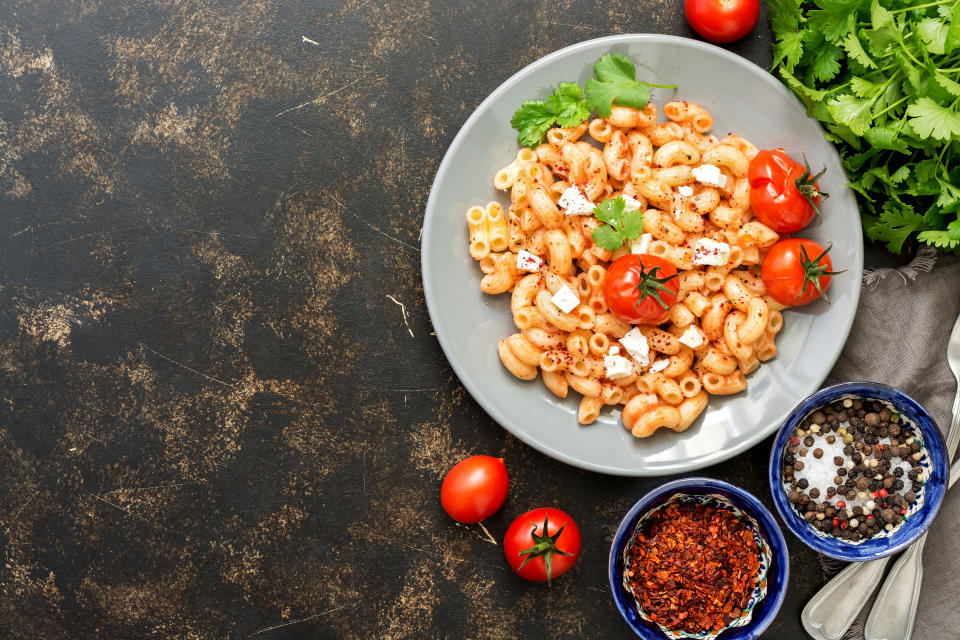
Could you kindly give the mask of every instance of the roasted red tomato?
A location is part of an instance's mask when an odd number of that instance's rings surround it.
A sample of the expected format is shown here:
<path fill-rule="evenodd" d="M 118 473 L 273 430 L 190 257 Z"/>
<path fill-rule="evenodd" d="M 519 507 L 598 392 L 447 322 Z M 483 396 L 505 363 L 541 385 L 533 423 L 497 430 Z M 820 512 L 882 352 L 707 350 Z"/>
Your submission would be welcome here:
<path fill-rule="evenodd" d="M 783 149 L 761 150 L 750 162 L 748 176 L 750 187 L 750 204 L 756 218 L 779 233 L 793 233 L 805 227 L 818 215 L 821 198 L 825 199 L 829 195 L 820 191 L 817 181 L 825 173 L 825 168 L 813 177 L 808 164 L 802 165 L 789 157 Z"/>
<path fill-rule="evenodd" d="M 503 459 L 482 455 L 477 455 L 465 459 L 456 465 L 447 473 L 441 488 L 441 504 L 450 517 L 462 523 L 474 523 L 482 521 L 495 513 L 504 503 L 508 490 L 508 477 Z"/>
<path fill-rule="evenodd" d="M 764 259 L 761 270 L 761 276 L 769 295 L 782 304 L 796 306 L 808 304 L 821 296 L 828 301 L 825 291 L 829 286 L 832 276 L 842 272 L 832 272 L 832 262 L 828 254 L 831 247 L 824 248 L 815 241 L 803 238 L 792 238 L 779 241 L 771 247 Z"/>
<path fill-rule="evenodd" d="M 757 23 L 760 9 L 760 0 L 685 0 L 686 17 L 692 28 L 704 38 L 713 42 L 724 43 L 735 41 L 747 35 Z"/>
<path fill-rule="evenodd" d="M 671 306 L 675 303 L 679 287 L 675 279 L 677 272 L 674 266 L 661 258 L 644 254 L 638 255 L 630 254 L 621 257 L 612 263 L 607 272 L 604 292 L 607 305 L 611 312 L 625 322 L 636 324 L 660 324 L 666 321 L 669 316 Z"/>
<path fill-rule="evenodd" d="M 565 573 L 577 562 L 581 548 L 581 534 L 576 524 L 570 516 L 561 510 L 553 508 L 539 508 L 527 512 L 517 518 L 510 526 L 505 535 L 503 545 L 505 555 L 512 569 L 520 576 L 531 581 L 548 581 Z"/>

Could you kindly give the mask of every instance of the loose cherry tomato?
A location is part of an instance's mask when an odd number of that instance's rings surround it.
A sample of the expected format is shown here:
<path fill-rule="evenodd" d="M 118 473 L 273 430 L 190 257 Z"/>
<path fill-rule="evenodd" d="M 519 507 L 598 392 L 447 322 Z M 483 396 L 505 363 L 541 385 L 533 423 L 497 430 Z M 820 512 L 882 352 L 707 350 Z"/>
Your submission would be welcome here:
<path fill-rule="evenodd" d="M 704 38 L 713 42 L 724 43 L 735 41 L 747 35 L 757 23 L 760 9 L 760 0 L 685 0 L 686 17 L 692 28 Z"/>
<path fill-rule="evenodd" d="M 761 277 L 767 289 L 768 294 L 780 303 L 792 306 L 801 306 L 809 303 L 821 296 L 828 301 L 825 291 L 829 286 L 832 276 L 842 272 L 832 272 L 832 262 L 828 254 L 831 247 L 825 249 L 815 241 L 803 238 L 792 238 L 779 241 L 771 247 L 764 259 L 761 270 Z"/>
<path fill-rule="evenodd" d="M 667 261 L 655 256 L 644 254 L 639 255 L 629 254 L 619 258 L 611 264 L 607 272 L 604 290 L 607 305 L 611 312 L 623 321 L 636 324 L 661 324 L 666 321 L 670 313 L 670 308 L 676 300 L 679 286 L 675 279 L 677 272 L 675 267 Z"/>
<path fill-rule="evenodd" d="M 581 535 L 578 527 L 571 517 L 563 511 L 553 508 L 539 508 L 527 512 L 518 517 L 510 526 L 505 535 L 503 545 L 505 554 L 511 568 L 520 576 L 531 581 L 548 581 L 565 573 L 577 562 L 581 548 Z"/>
<path fill-rule="evenodd" d="M 824 174 L 825 168 L 813 177 L 807 164 L 802 165 L 789 157 L 783 149 L 761 150 L 750 162 L 748 173 L 750 188 L 750 204 L 756 218 L 779 233 L 793 233 L 805 227 L 818 215 L 821 198 L 827 198 L 828 194 L 821 192 L 816 181 Z"/>
<path fill-rule="evenodd" d="M 482 455 L 477 455 L 465 459 L 457 464 L 447 473 L 441 488 L 441 503 L 444 509 L 453 519 L 463 523 L 474 523 L 482 521 L 496 512 L 503 504 L 506 498 L 508 489 L 508 477 L 503 459 Z"/>

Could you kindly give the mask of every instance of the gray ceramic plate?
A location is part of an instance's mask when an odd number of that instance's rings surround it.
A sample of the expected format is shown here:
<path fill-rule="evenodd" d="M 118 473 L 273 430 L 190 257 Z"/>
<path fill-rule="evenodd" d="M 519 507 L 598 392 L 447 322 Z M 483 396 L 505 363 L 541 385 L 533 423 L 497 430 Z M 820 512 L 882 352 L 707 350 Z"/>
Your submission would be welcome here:
<path fill-rule="evenodd" d="M 850 330 L 858 301 L 863 260 L 861 227 L 854 196 L 846 186 L 838 155 L 795 97 L 770 74 L 748 61 L 716 46 L 678 37 L 658 35 L 622 35 L 591 40 L 555 52 L 522 69 L 493 92 L 468 119 L 452 143 L 439 168 L 426 208 L 422 240 L 422 273 L 426 301 L 438 339 L 455 372 L 471 394 L 496 421 L 527 444 L 559 460 L 587 469 L 617 475 L 649 476 L 690 471 L 729 459 L 774 432 L 788 412 L 821 384 L 837 358 Z M 488 297 L 479 291 L 481 272 L 467 251 L 468 235 L 464 216 L 468 207 L 497 199 L 506 205 L 508 198 L 491 186 L 495 172 L 510 162 L 519 148 L 509 118 L 524 99 L 545 98 L 560 81 L 586 82 L 597 59 L 608 51 L 626 55 L 636 64 L 639 78 L 647 82 L 679 85 L 676 90 L 654 90 L 652 100 L 660 107 L 669 100 L 684 99 L 701 104 L 713 114 L 715 134 L 738 133 L 763 148 L 785 147 L 796 159 L 805 154 L 814 167 L 828 166 L 820 187 L 831 195 L 823 204 L 824 220 L 799 234 L 835 244 L 831 254 L 835 268 L 847 271 L 833 280 L 830 290 L 831 306 L 822 301 L 785 313 L 785 328 L 777 338 L 778 356 L 748 376 L 748 390 L 732 397 L 713 397 L 705 413 L 686 431 L 679 434 L 662 429 L 648 439 L 636 439 L 621 426 L 618 411 L 608 408 L 592 426 L 579 426 L 576 416 L 580 395 L 573 392 L 564 401 L 553 396 L 539 380 L 527 382 L 514 379 L 498 361 L 497 340 L 515 331 L 509 309 L 509 294 Z"/>

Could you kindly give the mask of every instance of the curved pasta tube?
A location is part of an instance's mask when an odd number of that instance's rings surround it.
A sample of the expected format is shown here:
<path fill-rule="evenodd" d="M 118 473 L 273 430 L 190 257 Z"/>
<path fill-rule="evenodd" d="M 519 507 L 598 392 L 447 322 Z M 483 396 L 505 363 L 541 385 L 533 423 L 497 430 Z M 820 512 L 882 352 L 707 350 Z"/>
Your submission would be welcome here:
<path fill-rule="evenodd" d="M 662 427 L 676 431 L 679 429 L 681 419 L 679 411 L 676 407 L 665 405 L 661 405 L 650 410 L 640 415 L 631 427 L 631 432 L 635 437 L 642 438 L 648 437 L 654 433 L 657 429 Z"/>
<path fill-rule="evenodd" d="M 738 364 L 736 359 L 714 347 L 710 347 L 702 359 L 700 365 L 709 372 L 724 375 L 731 373 L 737 369 Z"/>
<path fill-rule="evenodd" d="M 597 332 L 606 334 L 618 339 L 622 337 L 633 328 L 631 325 L 617 318 L 612 314 L 608 312 L 602 313 L 596 315 L 593 329 Z"/>
<path fill-rule="evenodd" d="M 779 234 L 769 227 L 758 221 L 752 221 L 743 225 L 738 234 L 738 239 L 741 244 L 755 244 L 763 249 L 767 249 L 779 240 Z"/>
<path fill-rule="evenodd" d="M 507 370 L 516 377 L 523 380 L 531 380 L 537 377 L 537 367 L 526 364 L 519 359 L 511 350 L 508 345 L 507 339 L 501 339 L 498 344 L 498 353 L 501 361 Z"/>
<path fill-rule="evenodd" d="M 684 396 L 688 398 L 696 396 L 702 390 L 702 385 L 699 378 L 692 371 L 684 374 L 678 379 L 678 383 Z"/>
<path fill-rule="evenodd" d="M 565 144 L 578 141 L 588 129 L 588 124 L 584 123 L 576 127 L 566 128 L 555 128 L 551 129 L 547 132 L 546 139 L 549 144 L 557 149 L 561 148 Z"/>
<path fill-rule="evenodd" d="M 551 295 L 547 290 L 542 290 L 537 293 L 534 301 L 536 307 L 549 323 L 558 328 L 564 331 L 572 331 L 579 328 L 580 320 L 575 316 L 565 314 L 555 307 L 551 301 Z"/>
<path fill-rule="evenodd" d="M 741 342 L 746 343 L 753 343 L 764 335 L 769 322 L 770 312 L 765 302 L 760 297 L 752 297 L 748 304 L 748 308 L 745 313 L 746 317 L 738 331 L 738 335 Z"/>
<path fill-rule="evenodd" d="M 688 165 L 694 165 L 701 161 L 701 152 L 689 143 L 681 139 L 676 140 L 671 140 L 660 146 L 653 156 L 653 163 L 661 167 L 670 167 L 677 164 Z"/>
<path fill-rule="evenodd" d="M 644 231 L 651 234 L 655 238 L 673 245 L 679 245 L 683 243 L 685 236 L 684 232 L 665 215 L 661 211 L 654 209 L 648 209 L 644 214 Z"/>
<path fill-rule="evenodd" d="M 585 396 L 595 398 L 600 397 L 602 388 L 598 380 L 575 375 L 568 371 L 563 374 L 568 384 L 571 388 Z"/>
<path fill-rule="evenodd" d="M 555 229 L 561 225 L 564 216 L 560 211 L 546 188 L 538 184 L 533 187 L 529 194 L 529 200 L 531 208 L 536 215 L 542 225 L 547 229 Z"/>
<path fill-rule="evenodd" d="M 694 211 L 702 215 L 708 213 L 718 206 L 721 200 L 721 195 L 718 189 L 714 187 L 703 187 L 700 191 L 689 197 L 689 201 Z"/>
<path fill-rule="evenodd" d="M 693 363 L 694 355 L 692 350 L 684 344 L 677 355 L 670 356 L 668 366 L 662 371 L 663 375 L 674 379 L 678 379 L 688 371 Z"/>
<path fill-rule="evenodd" d="M 665 123 L 655 123 L 645 127 L 640 128 L 641 132 L 648 137 L 654 146 L 661 146 L 672 140 L 682 139 L 684 134 L 683 128 L 677 123 L 672 121 Z"/>
<path fill-rule="evenodd" d="M 738 310 L 733 310 L 726 318 L 723 323 L 724 339 L 725 344 L 730 353 L 738 360 L 748 360 L 753 352 L 751 344 L 742 342 L 739 337 L 739 330 L 745 319 L 746 315 L 742 312 Z"/>
<path fill-rule="evenodd" d="M 589 123 L 588 128 L 588 132 L 592 138 L 601 143 L 607 143 L 615 130 L 613 126 L 608 121 L 598 118 L 596 118 Z"/>
<path fill-rule="evenodd" d="M 732 306 L 725 296 L 721 294 L 717 294 L 710 298 L 710 306 L 703 314 L 701 318 L 701 327 L 711 341 L 719 340 L 723 335 L 723 322 Z"/>
<path fill-rule="evenodd" d="M 686 165 L 681 165 L 676 165 L 652 170 L 651 174 L 654 179 L 663 184 L 672 187 L 688 184 L 693 181 L 693 175 L 690 167 Z"/>
<path fill-rule="evenodd" d="M 564 339 L 562 334 L 551 331 L 541 328 L 526 329 L 521 331 L 522 335 L 532 344 L 537 347 L 544 350 L 561 348 L 564 343 Z"/>
<path fill-rule="evenodd" d="M 541 377 L 546 387 L 556 396 L 562 398 L 566 398 L 568 394 L 568 384 L 563 374 L 555 371 L 543 371 Z"/>
<path fill-rule="evenodd" d="M 485 293 L 493 295 L 508 291 L 514 284 L 516 277 L 516 263 L 515 256 L 511 251 L 498 254 L 492 254 L 487 257 L 492 260 L 494 268 L 494 272 L 484 276 L 481 280 L 480 285 L 481 290 Z"/>
<path fill-rule="evenodd" d="M 646 136 L 637 131 L 632 131 L 626 135 L 628 146 L 631 152 L 631 174 L 636 167 L 644 166 L 648 167 L 652 164 L 653 152 L 652 144 Z"/>
<path fill-rule="evenodd" d="M 723 285 L 723 292 L 726 297 L 738 310 L 746 312 L 749 310 L 751 300 L 755 298 L 746 287 L 742 280 L 731 273 L 726 276 Z"/>
<path fill-rule="evenodd" d="M 625 135 L 619 131 L 615 131 L 610 137 L 609 141 L 605 144 L 602 154 L 603 161 L 608 174 L 611 178 L 622 181 L 628 179 L 630 168 L 630 164 L 628 158 L 628 147 Z"/>
<path fill-rule="evenodd" d="M 743 391 L 746 387 L 746 381 L 742 372 L 738 370 L 730 374 L 723 376 L 713 373 L 705 374 L 702 380 L 703 388 L 708 392 L 715 395 L 730 395 Z"/>
<path fill-rule="evenodd" d="M 729 135 L 720 139 L 719 143 L 733 147 L 741 152 L 748 160 L 752 160 L 757 154 L 759 150 L 756 146 L 738 135 Z"/>
<path fill-rule="evenodd" d="M 474 259 L 481 260 L 490 254 L 490 246 L 487 226 L 486 225 L 486 211 L 481 207 L 475 206 L 469 208 L 466 213 L 466 218 L 470 237 L 469 244 L 469 252 Z"/>
<path fill-rule="evenodd" d="M 580 424 L 586 425 L 591 424 L 596 421 L 599 416 L 600 411 L 604 405 L 603 399 L 599 397 L 592 397 L 584 396 L 581 400 L 578 409 L 578 420 Z"/>
<path fill-rule="evenodd" d="M 551 229 L 544 234 L 544 240 L 547 251 L 547 261 L 552 270 L 556 273 L 563 275 L 569 274 L 572 270 L 573 265 L 570 245 L 564 232 L 559 229 Z"/>
<path fill-rule="evenodd" d="M 655 327 L 647 326 L 640 326 L 639 330 L 646 338 L 651 349 L 658 352 L 668 355 L 675 355 L 679 353 L 682 345 L 677 337 L 667 332 Z"/>
<path fill-rule="evenodd" d="M 683 431 L 687 429 L 705 409 L 708 403 L 709 395 L 702 390 L 692 396 L 688 396 L 678 407 L 680 418 L 676 431 Z"/>
<path fill-rule="evenodd" d="M 742 214 L 741 210 L 732 208 L 723 204 L 719 204 L 709 212 L 709 218 L 711 222 L 722 229 L 731 230 L 736 230 L 740 228 L 741 224 Z"/>
<path fill-rule="evenodd" d="M 533 302 L 535 296 L 539 288 L 539 276 L 536 274 L 529 274 L 519 279 L 515 285 L 514 289 L 511 296 L 511 311 L 515 313 L 518 309 L 530 306 Z"/>
<path fill-rule="evenodd" d="M 701 160 L 703 163 L 712 164 L 727 168 L 737 178 L 741 178 L 746 176 L 749 168 L 749 162 L 744 154 L 734 147 L 729 145 L 719 144 L 706 150 L 702 155 Z"/>

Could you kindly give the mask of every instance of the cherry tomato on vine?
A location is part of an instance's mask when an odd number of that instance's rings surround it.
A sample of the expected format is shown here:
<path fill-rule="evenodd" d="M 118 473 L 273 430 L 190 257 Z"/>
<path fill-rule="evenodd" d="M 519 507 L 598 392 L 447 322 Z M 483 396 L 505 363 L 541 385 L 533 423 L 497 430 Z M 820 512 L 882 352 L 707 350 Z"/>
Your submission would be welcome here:
<path fill-rule="evenodd" d="M 530 581 L 548 581 L 565 573 L 577 562 L 581 548 L 581 535 L 579 529 L 573 519 L 563 511 L 553 508 L 539 508 L 527 512 L 518 517 L 509 527 L 504 537 L 503 547 L 508 563 L 517 574 Z"/>
<path fill-rule="evenodd" d="M 783 149 L 760 150 L 750 163 L 748 173 L 750 188 L 750 204 L 756 218 L 779 233 L 793 233 L 805 227 L 820 213 L 819 206 L 821 199 L 827 198 L 828 194 L 821 192 L 816 181 L 825 173 L 825 168 L 813 176 L 808 164 L 802 165 L 789 157 Z"/>
<path fill-rule="evenodd" d="M 808 304 L 821 296 L 829 302 L 825 292 L 829 286 L 832 276 L 842 272 L 832 272 L 832 262 L 828 254 L 831 247 L 824 248 L 815 241 L 804 238 L 792 238 L 779 241 L 771 247 L 764 259 L 761 270 L 761 276 L 769 295 L 782 304 L 797 306 Z"/>
<path fill-rule="evenodd" d="M 677 272 L 675 267 L 667 261 L 655 256 L 644 254 L 639 255 L 629 254 L 619 258 L 611 264 L 608 270 L 604 286 L 605 300 L 611 312 L 623 321 L 636 324 L 660 324 L 666 321 L 670 313 L 670 308 L 676 300 L 679 286 L 675 279 Z"/>
<path fill-rule="evenodd" d="M 704 38 L 713 42 L 722 43 L 732 42 L 745 36 L 753 29 L 758 20 L 760 8 L 760 0 L 685 0 L 686 17 L 692 28 Z"/>
<path fill-rule="evenodd" d="M 508 477 L 503 459 L 482 455 L 477 455 L 465 459 L 454 466 L 447 474 L 441 486 L 441 503 L 444 509 L 453 519 L 463 523 L 474 523 L 479 522 L 493 515 L 504 503 L 508 490 Z"/>

